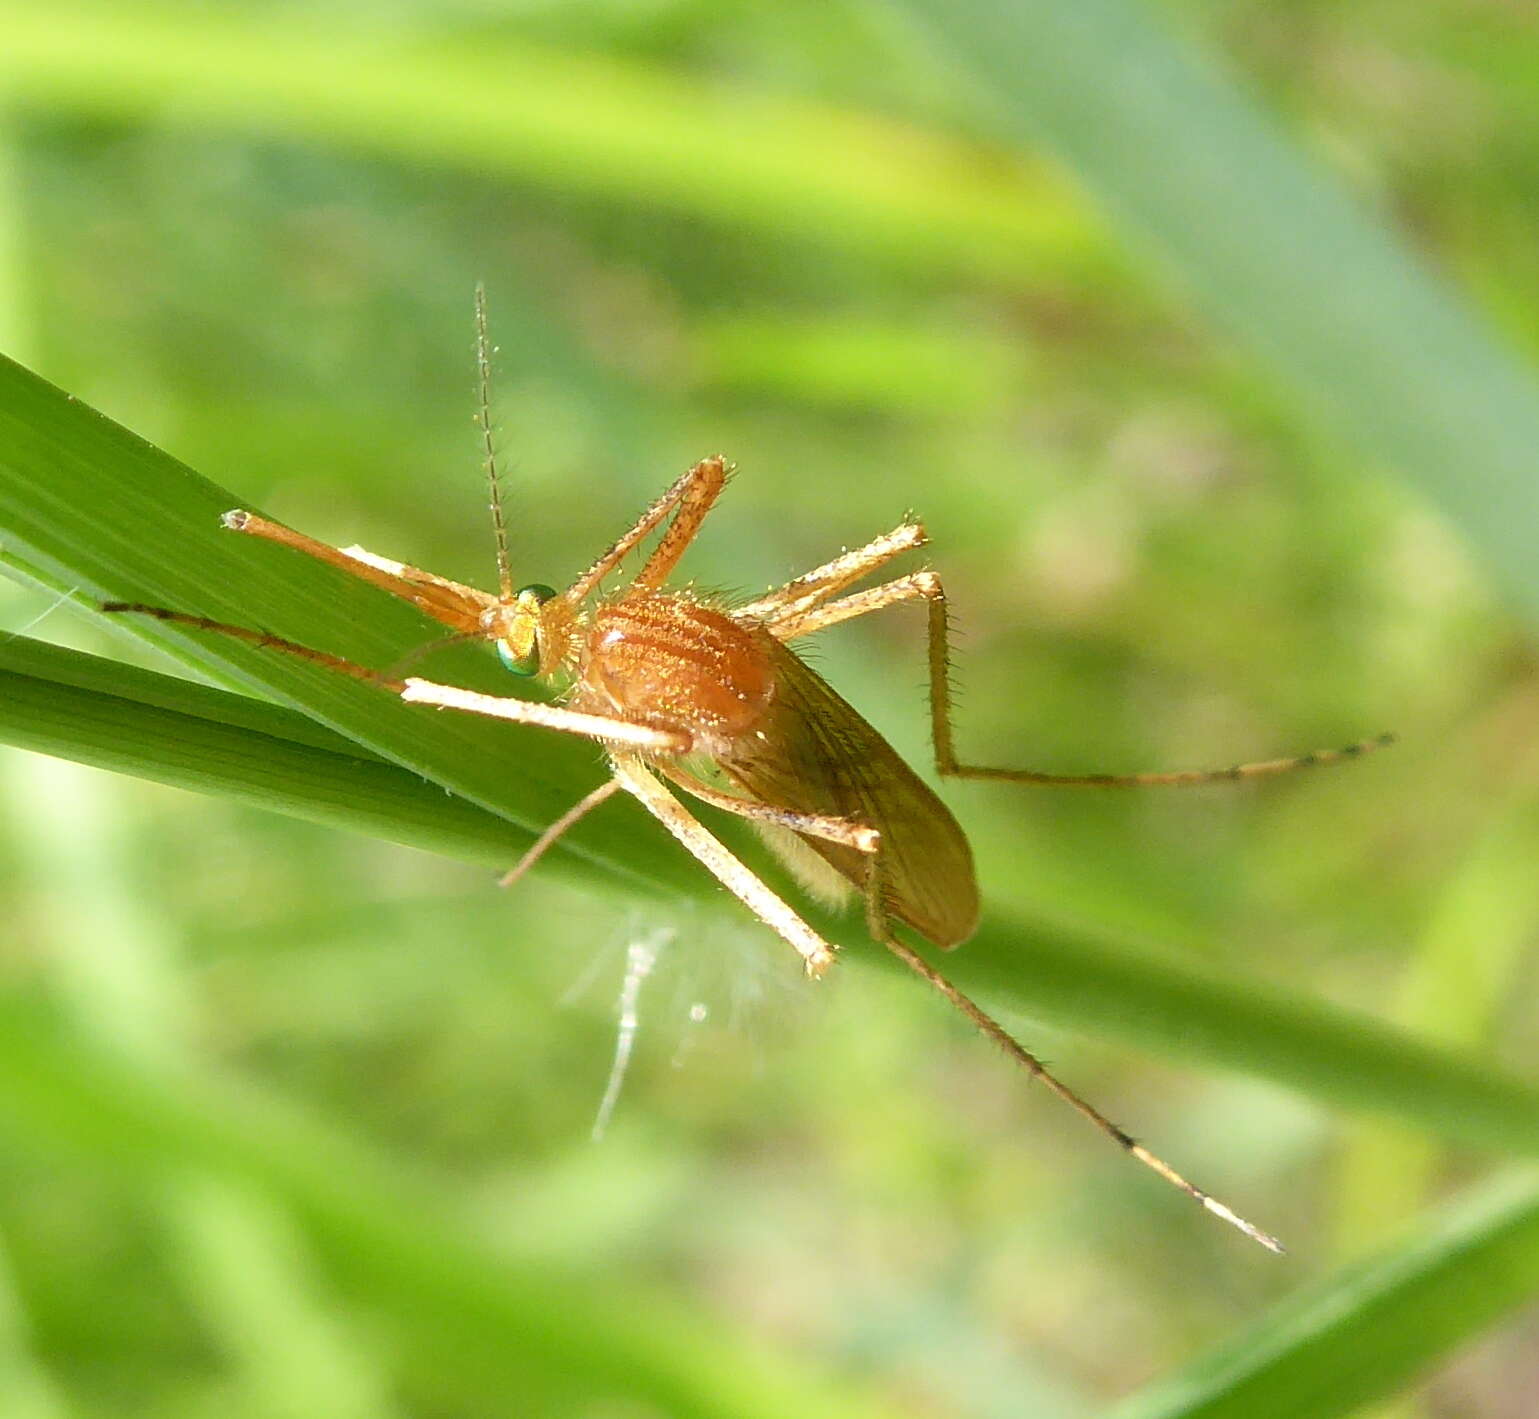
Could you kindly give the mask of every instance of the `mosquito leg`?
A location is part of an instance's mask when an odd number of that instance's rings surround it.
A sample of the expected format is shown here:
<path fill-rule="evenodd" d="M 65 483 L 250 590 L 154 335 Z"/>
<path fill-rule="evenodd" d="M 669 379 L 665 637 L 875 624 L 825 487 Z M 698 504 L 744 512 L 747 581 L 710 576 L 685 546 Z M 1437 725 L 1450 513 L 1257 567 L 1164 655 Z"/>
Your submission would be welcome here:
<path fill-rule="evenodd" d="M 404 683 L 355 662 L 265 632 L 221 622 L 205 617 L 138 603 L 108 602 L 99 609 L 108 614 L 138 614 L 239 640 L 263 650 L 275 650 L 397 693 L 404 689 Z"/>
<path fill-rule="evenodd" d="M 760 920 L 802 956 L 808 976 L 819 977 L 834 963 L 834 949 L 696 820 L 650 771 L 643 761 L 631 754 L 617 753 L 611 756 L 615 778 L 708 870 Z"/>
<path fill-rule="evenodd" d="M 261 649 L 275 650 L 313 663 L 400 695 L 402 701 L 456 709 L 495 718 L 577 734 L 604 742 L 671 756 L 689 751 L 691 744 L 686 737 L 640 725 L 520 699 L 487 695 L 420 679 L 395 680 L 363 665 L 271 634 L 202 617 L 138 603 L 113 602 L 102 605 L 103 612 L 142 614 L 155 619 L 237 639 Z"/>
<path fill-rule="evenodd" d="M 399 688 L 402 701 L 464 711 L 469 713 L 576 734 L 606 743 L 657 754 L 674 755 L 688 752 L 692 742 L 685 736 L 621 720 L 572 711 L 564 708 L 511 697 L 494 696 L 411 677 Z"/>
<path fill-rule="evenodd" d="M 657 764 L 656 769 L 687 792 L 717 808 L 753 822 L 769 824 L 850 847 L 865 853 L 877 852 L 881 836 L 877 830 L 850 819 L 809 814 L 779 808 L 716 790 L 692 775 L 665 764 Z"/>
<path fill-rule="evenodd" d="M 778 624 L 807 612 L 848 585 L 872 573 L 905 551 L 925 545 L 928 539 L 923 526 L 915 521 L 906 521 L 893 530 L 810 571 L 753 602 L 734 608 L 732 615 L 762 619 L 779 635 Z"/>
<path fill-rule="evenodd" d="M 939 583 L 933 572 L 920 571 L 822 605 L 790 605 L 783 616 L 770 621 L 769 628 L 779 640 L 790 641 L 851 619 L 929 596 L 931 585 L 938 589 Z"/>
<path fill-rule="evenodd" d="M 698 531 L 731 473 L 731 466 L 719 454 L 697 462 L 645 510 L 635 524 L 610 546 L 561 596 L 574 607 L 590 596 L 602 579 L 636 546 L 672 514 L 673 520 L 635 580 L 637 586 L 654 587 L 664 581 Z"/>
<path fill-rule="evenodd" d="M 1120 774 L 1059 774 L 1023 769 L 1009 769 L 963 764 L 956 759 L 953 743 L 950 697 L 950 662 L 947 603 L 941 580 L 933 571 L 920 571 L 772 624 L 771 631 L 782 640 L 794 639 L 849 619 L 917 599 L 927 601 L 931 719 L 937 771 L 942 776 L 1066 787 L 1179 787 L 1257 778 L 1346 761 L 1393 743 L 1396 737 L 1388 733 L 1336 749 L 1283 758 L 1238 764 L 1227 768 Z"/>
<path fill-rule="evenodd" d="M 557 840 L 577 822 L 619 790 L 621 786 L 617 780 L 611 778 L 600 785 L 563 814 L 543 832 L 515 865 L 498 881 L 502 888 L 511 887 L 525 875 Z"/>
<path fill-rule="evenodd" d="M 1049 1071 L 1044 1064 L 978 1004 L 910 947 L 899 940 L 892 928 L 883 903 L 880 852 L 871 857 L 865 885 L 866 916 L 869 933 L 908 968 L 934 988 L 1013 1061 L 1140 1163 L 1147 1167 L 1212 1213 L 1271 1251 L 1281 1254 L 1286 1250 L 1276 1238 L 1251 1223 L 1187 1179 L 1137 1141 Z"/>
<path fill-rule="evenodd" d="M 290 548 L 388 592 L 417 607 L 422 613 L 460 633 L 480 633 L 482 612 L 498 603 L 495 596 L 355 547 L 337 548 L 244 509 L 225 512 L 221 523 L 226 529 L 257 537 Z"/>
<path fill-rule="evenodd" d="M 700 461 L 685 475 L 677 502 L 677 510 L 653 551 L 635 578 L 635 586 L 654 588 L 664 583 L 699 529 L 725 485 L 733 468 L 719 454 Z"/>

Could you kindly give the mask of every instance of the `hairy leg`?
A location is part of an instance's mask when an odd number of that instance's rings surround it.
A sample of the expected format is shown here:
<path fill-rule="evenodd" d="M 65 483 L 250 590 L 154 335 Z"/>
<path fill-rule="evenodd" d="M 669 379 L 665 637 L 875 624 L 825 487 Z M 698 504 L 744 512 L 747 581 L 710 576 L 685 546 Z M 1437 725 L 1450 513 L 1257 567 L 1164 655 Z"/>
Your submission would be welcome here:
<path fill-rule="evenodd" d="M 1272 1252 L 1281 1253 L 1285 1249 L 1276 1238 L 1252 1224 L 1180 1174 L 1137 1141 L 1049 1071 L 1044 1064 L 980 1006 L 895 934 L 882 903 L 881 854 L 874 854 L 871 859 L 865 891 L 867 925 L 871 936 L 946 999 L 1014 1062 L 1134 1158 L 1208 1210 Z"/>
<path fill-rule="evenodd" d="M 658 764 L 656 769 L 693 796 L 717 808 L 750 821 L 772 825 L 844 845 L 868 853 L 878 851 L 880 835 L 877 830 L 846 818 L 808 814 L 780 808 L 720 791 L 702 782 L 693 775 L 668 765 Z"/>
<path fill-rule="evenodd" d="M 561 596 L 573 607 L 585 600 L 604 578 L 630 551 L 670 516 L 674 518 L 634 581 L 636 586 L 655 587 L 664 581 L 696 534 L 727 481 L 731 466 L 720 456 L 712 456 L 694 465 L 644 511 L 634 525 L 610 546 Z"/>
<path fill-rule="evenodd" d="M 206 617 L 138 603 L 110 602 L 102 604 L 101 611 L 110 614 L 137 614 L 239 640 L 258 648 L 274 650 L 396 693 L 403 691 L 404 682 L 392 679 L 380 672 L 341 657 L 262 631 L 221 622 Z"/>
<path fill-rule="evenodd" d="M 821 976 L 834 962 L 834 949 L 721 843 L 702 826 L 651 772 L 645 762 L 633 754 L 617 753 L 611 757 L 616 779 L 708 870 L 757 917 L 802 956 L 808 975 Z"/>
<path fill-rule="evenodd" d="M 777 636 L 786 640 L 780 629 L 783 623 L 792 622 L 850 584 L 872 573 L 902 553 L 925 544 L 928 538 L 921 524 L 906 520 L 893 530 L 800 576 L 753 602 L 734 608 L 733 615 L 762 619 Z"/>
<path fill-rule="evenodd" d="M 359 547 L 337 548 L 253 513 L 237 509 L 224 513 L 222 523 L 225 528 L 285 546 L 386 591 L 418 608 L 422 613 L 460 633 L 474 635 L 481 633 L 481 613 L 496 604 L 495 596 L 408 565 L 368 552 Z"/>
<path fill-rule="evenodd" d="M 771 629 L 781 640 L 790 640 L 866 614 L 916 600 L 927 602 L 930 705 L 937 772 L 943 776 L 1067 787 L 1128 787 L 1187 786 L 1268 776 L 1345 761 L 1394 742 L 1394 735 L 1382 735 L 1340 748 L 1222 768 L 1121 774 L 1062 774 L 964 764 L 955 757 L 950 704 L 950 658 L 946 596 L 939 576 L 927 569 L 795 615 Z"/>
<path fill-rule="evenodd" d="M 670 755 L 687 752 L 691 743 L 686 737 L 622 720 L 577 712 L 558 707 L 511 697 L 495 696 L 410 677 L 399 688 L 403 702 L 453 709 L 512 722 L 547 728 L 591 738 L 609 745 L 621 745 L 651 753 Z"/>
<path fill-rule="evenodd" d="M 560 837 L 585 816 L 620 789 L 619 782 L 611 778 L 586 795 L 545 829 L 521 858 L 499 881 L 499 886 L 506 888 L 515 884 L 534 866 Z"/>

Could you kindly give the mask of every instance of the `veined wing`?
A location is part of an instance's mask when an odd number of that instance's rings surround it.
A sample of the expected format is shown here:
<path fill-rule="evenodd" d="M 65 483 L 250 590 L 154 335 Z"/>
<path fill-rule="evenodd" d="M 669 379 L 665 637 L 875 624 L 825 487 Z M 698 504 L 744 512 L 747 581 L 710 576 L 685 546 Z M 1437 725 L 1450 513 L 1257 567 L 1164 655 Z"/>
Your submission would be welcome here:
<path fill-rule="evenodd" d="M 979 907 L 970 847 L 950 811 L 869 723 L 787 647 L 766 633 L 764 650 L 774 663 L 776 691 L 760 727 L 715 761 L 728 780 L 755 800 L 788 810 L 853 820 L 880 831 L 884 902 L 887 912 L 947 950 L 966 940 L 976 927 Z M 798 834 L 804 842 L 857 887 L 864 887 L 867 859 L 858 849 Z"/>

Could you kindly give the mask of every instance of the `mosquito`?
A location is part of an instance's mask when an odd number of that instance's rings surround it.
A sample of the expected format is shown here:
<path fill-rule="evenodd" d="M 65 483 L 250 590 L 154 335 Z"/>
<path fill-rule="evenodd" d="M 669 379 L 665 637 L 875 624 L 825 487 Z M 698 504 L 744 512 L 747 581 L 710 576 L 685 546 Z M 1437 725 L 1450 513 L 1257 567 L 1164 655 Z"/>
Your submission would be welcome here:
<path fill-rule="evenodd" d="M 930 721 L 939 776 L 1044 785 L 1103 787 L 1179 786 L 1251 779 L 1350 759 L 1392 741 L 1388 734 L 1339 749 L 1215 770 L 1069 775 L 967 764 L 956 757 L 951 720 L 947 596 L 933 570 L 913 570 L 864 590 L 852 589 L 929 540 L 915 517 L 755 599 L 738 603 L 669 582 L 734 470 L 721 455 L 702 459 L 680 477 L 565 591 L 536 582 L 515 588 L 490 415 L 490 361 L 484 293 L 476 293 L 478 423 L 489 484 L 499 589 L 487 592 L 354 547 L 337 548 L 247 510 L 226 512 L 223 527 L 288 547 L 391 593 L 461 638 L 488 641 L 512 675 L 549 683 L 562 691 L 556 704 L 486 694 L 417 677 L 399 678 L 258 630 L 154 606 L 114 601 L 102 610 L 142 614 L 291 655 L 380 687 L 408 703 L 470 713 L 589 738 L 604 751 L 609 776 L 546 829 L 502 881 L 516 881 L 578 821 L 619 792 L 631 795 L 742 904 L 802 957 L 807 975 L 820 978 L 835 961 L 835 947 L 692 815 L 679 793 L 750 822 L 808 889 L 861 897 L 869 935 L 943 996 L 1010 1058 L 1129 1154 L 1209 1211 L 1275 1253 L 1282 1244 L 1176 1171 L 1050 1072 L 1040 1060 L 897 933 L 900 926 L 945 951 L 971 937 L 981 910 L 970 846 L 951 812 L 871 725 L 798 656 L 793 644 L 829 627 L 893 607 L 920 602 L 927 611 Z M 658 539 L 630 582 L 612 591 L 602 584 L 654 532 Z"/>

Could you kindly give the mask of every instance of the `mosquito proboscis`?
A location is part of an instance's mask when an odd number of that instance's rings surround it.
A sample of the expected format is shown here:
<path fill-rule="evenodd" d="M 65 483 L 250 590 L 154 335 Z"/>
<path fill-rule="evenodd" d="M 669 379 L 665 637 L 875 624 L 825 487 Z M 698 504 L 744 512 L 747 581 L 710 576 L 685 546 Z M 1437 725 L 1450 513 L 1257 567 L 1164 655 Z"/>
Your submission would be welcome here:
<path fill-rule="evenodd" d="M 669 581 L 733 471 L 719 455 L 696 462 L 564 591 L 534 583 L 515 589 L 489 413 L 490 354 L 483 293 L 477 288 L 476 313 L 479 416 L 493 512 L 498 590 L 489 593 L 356 548 L 333 547 L 250 511 L 225 513 L 224 527 L 291 548 L 390 592 L 462 638 L 488 641 L 512 674 L 553 684 L 563 691 L 555 705 L 486 694 L 417 677 L 393 678 L 347 659 L 256 630 L 154 606 L 114 601 L 104 611 L 139 613 L 292 655 L 381 687 L 407 701 L 581 735 L 603 747 L 609 775 L 540 836 L 503 881 L 514 882 L 577 821 L 619 791 L 633 796 L 735 897 L 802 956 L 807 974 L 820 977 L 835 960 L 834 946 L 695 818 L 675 790 L 752 822 L 800 876 L 812 869 L 861 896 L 869 934 L 947 999 L 1024 1069 L 1146 1167 L 1263 1246 L 1281 1253 L 1282 1243 L 1186 1179 L 1057 1078 L 998 1022 L 897 934 L 900 924 L 945 951 L 964 943 L 978 924 L 979 901 L 970 848 L 952 813 L 873 728 L 794 652 L 793 642 L 844 621 L 915 601 L 927 608 L 930 713 L 936 770 L 940 776 L 1048 785 L 1103 787 L 1179 786 L 1248 779 L 1346 760 L 1392 741 L 1388 734 L 1339 749 L 1215 770 L 1067 775 L 965 764 L 956 757 L 951 724 L 947 597 L 934 570 L 915 570 L 859 592 L 850 588 L 928 541 L 914 518 L 753 600 L 736 604 Z M 615 590 L 602 587 L 624 558 L 655 532 L 658 538 L 633 580 Z"/>

